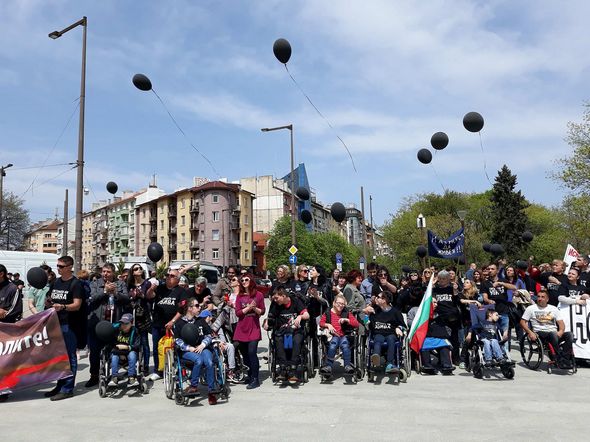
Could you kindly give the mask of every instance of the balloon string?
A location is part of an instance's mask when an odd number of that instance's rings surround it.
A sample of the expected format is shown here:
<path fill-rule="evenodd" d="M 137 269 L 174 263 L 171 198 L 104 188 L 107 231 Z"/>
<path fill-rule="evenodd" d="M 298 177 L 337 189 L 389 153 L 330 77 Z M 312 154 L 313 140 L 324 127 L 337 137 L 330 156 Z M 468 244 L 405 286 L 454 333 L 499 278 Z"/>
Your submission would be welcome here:
<path fill-rule="evenodd" d="M 434 165 L 431 162 L 431 166 L 438 181 L 442 188 L 444 193 L 448 192 L 447 191 L 445 187 L 442 183 Z"/>
<path fill-rule="evenodd" d="M 221 177 L 209 159 L 192 143 L 186 134 L 177 122 L 168 109 L 164 102 L 152 87 L 152 91 L 158 99 L 162 105 L 177 128 L 185 138 L 186 140 L 193 149 L 200 154 L 203 159 L 210 165 L 212 169 L 219 178 Z"/>
<path fill-rule="evenodd" d="M 482 139 L 481 132 L 478 132 L 479 135 L 480 145 L 482 153 L 484 170 L 485 175 L 490 185 L 492 185 L 492 183 L 489 177 L 487 170 L 487 165 L 485 153 L 484 151 Z"/>
<path fill-rule="evenodd" d="M 338 134 L 335 129 L 330 122 L 322 113 L 312 101 L 295 79 L 290 72 L 288 68 L 286 62 L 284 65 L 287 72 L 293 82 L 307 100 L 324 121 L 325 121 L 335 134 L 337 138 L 345 148 L 351 160 L 354 171 L 357 172 L 356 166 L 352 155 L 348 147 L 341 137 Z"/>

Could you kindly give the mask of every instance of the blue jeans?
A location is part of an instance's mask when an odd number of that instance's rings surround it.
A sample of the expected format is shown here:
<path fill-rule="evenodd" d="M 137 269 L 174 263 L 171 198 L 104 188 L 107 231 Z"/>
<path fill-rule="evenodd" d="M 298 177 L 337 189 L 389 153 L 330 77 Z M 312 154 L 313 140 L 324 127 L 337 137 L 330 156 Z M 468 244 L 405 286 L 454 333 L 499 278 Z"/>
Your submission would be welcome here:
<path fill-rule="evenodd" d="M 166 332 L 165 328 L 152 327 L 152 336 L 154 369 L 154 372 L 158 372 L 158 365 L 159 361 L 158 350 L 158 344 L 160 339 L 165 336 L 165 332 Z"/>
<path fill-rule="evenodd" d="M 127 356 L 128 364 L 128 376 L 133 377 L 137 376 L 137 353 L 134 351 L 130 351 Z M 116 376 L 119 370 L 119 364 L 120 356 L 116 354 L 111 354 L 111 368 L 112 368 L 111 372 L 112 376 Z"/>
<path fill-rule="evenodd" d="M 493 357 L 497 359 L 503 358 L 504 356 L 500 347 L 498 339 L 493 339 L 481 338 L 484 346 L 483 350 L 484 350 L 484 361 L 490 361 Z"/>
<path fill-rule="evenodd" d="M 351 353 L 350 344 L 346 336 L 341 337 L 337 336 L 333 336 L 329 343 L 327 354 L 327 363 L 330 367 L 333 365 L 336 353 L 339 347 L 341 350 L 344 362 L 344 366 L 351 365 Z"/>
<path fill-rule="evenodd" d="M 143 353 L 144 371 L 147 372 L 149 368 L 149 358 L 150 354 L 149 337 L 148 331 L 147 331 L 140 333 L 140 344 L 142 348 Z M 157 347 L 156 350 L 157 352 Z"/>
<path fill-rule="evenodd" d="M 193 366 L 191 374 L 191 386 L 198 387 L 199 383 L 201 368 L 204 364 L 206 372 L 206 379 L 210 393 L 215 389 L 213 358 L 212 352 L 208 349 L 204 349 L 201 353 L 189 352 L 184 352 L 181 359 L 185 361 L 189 361 L 193 362 Z"/>
<path fill-rule="evenodd" d="M 374 343 L 373 346 L 373 353 L 381 355 L 382 346 L 385 342 L 387 345 L 387 349 L 386 360 L 387 364 L 392 364 L 397 366 L 397 361 L 395 361 L 395 352 L 397 339 L 395 334 L 386 335 L 376 334 L 373 339 Z"/>
<path fill-rule="evenodd" d="M 77 369 L 77 343 L 75 334 L 70 329 L 68 325 L 60 325 L 69 359 L 70 366 L 73 376 L 58 380 L 57 384 L 57 388 L 60 388 L 60 393 L 72 393 L 75 386 L 75 380 Z"/>
<path fill-rule="evenodd" d="M 506 314 L 502 314 L 504 315 L 500 315 L 500 318 L 498 328 L 502 336 L 503 336 L 505 332 L 509 334 L 509 316 Z M 510 339 L 509 339 L 504 343 L 504 347 L 506 354 L 509 354 L 509 347 Z"/>

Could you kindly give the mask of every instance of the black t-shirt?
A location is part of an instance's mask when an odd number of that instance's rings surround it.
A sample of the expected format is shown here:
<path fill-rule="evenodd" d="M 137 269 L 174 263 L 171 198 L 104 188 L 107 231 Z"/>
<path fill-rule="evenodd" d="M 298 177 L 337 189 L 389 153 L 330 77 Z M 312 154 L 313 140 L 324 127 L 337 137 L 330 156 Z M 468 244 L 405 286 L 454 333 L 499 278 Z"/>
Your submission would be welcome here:
<path fill-rule="evenodd" d="M 459 319 L 459 313 L 458 306 L 459 300 L 457 296 L 454 296 L 453 287 L 450 285 L 446 287 L 440 287 L 436 284 L 433 288 L 432 293 L 433 299 L 437 300 L 437 305 L 436 310 L 441 319 L 455 321 Z"/>
<path fill-rule="evenodd" d="M 541 284 L 547 289 L 549 296 L 549 304 L 556 306 L 559 304 L 558 297 L 562 295 L 567 297 L 567 292 L 566 287 L 568 283 L 567 277 L 564 273 L 559 275 L 554 273 L 547 272 L 540 274 L 539 280 Z M 561 284 L 557 284 L 549 281 L 550 276 L 557 278 Z"/>
<path fill-rule="evenodd" d="M 51 304 L 72 304 L 75 299 L 84 299 L 84 290 L 82 285 L 78 279 L 74 277 L 64 282 L 60 276 L 51 285 L 47 296 L 50 300 Z M 61 325 L 65 325 L 69 323 L 69 313 L 63 309 L 57 312 L 60 324 Z"/>
<path fill-rule="evenodd" d="M 184 300 L 185 289 L 179 286 L 177 286 L 171 289 L 168 289 L 165 284 L 160 284 L 156 289 L 156 295 L 154 301 L 154 311 L 153 326 L 159 328 L 163 328 L 175 315 L 178 309 L 178 305 L 183 298 Z"/>
<path fill-rule="evenodd" d="M 199 304 L 202 304 L 205 298 L 205 297 L 209 296 L 210 298 L 208 299 L 212 299 L 212 294 L 211 290 L 207 287 L 199 294 L 197 294 L 194 289 L 195 288 L 190 288 L 184 289 L 185 293 L 183 294 L 182 299 L 187 299 L 191 297 L 195 298 Z"/>
<path fill-rule="evenodd" d="M 269 312 L 269 316 L 273 315 L 271 319 L 274 319 L 272 326 L 274 330 L 278 330 L 290 327 L 290 323 L 298 317 L 301 314 L 305 312 L 306 308 L 302 301 L 297 297 L 290 298 L 290 303 L 286 305 L 280 305 L 273 302 L 272 313 Z M 303 332 L 303 327 L 299 327 L 298 329 L 293 329 L 293 332 Z"/>
<path fill-rule="evenodd" d="M 590 287 L 588 287 L 580 285 L 575 285 L 567 284 L 565 287 L 565 293 L 562 293 L 565 295 L 572 298 L 580 296 L 584 294 L 590 294 Z"/>
<path fill-rule="evenodd" d="M 489 300 L 493 300 L 495 303 L 495 310 L 501 315 L 508 314 L 509 310 L 508 301 L 508 296 L 507 289 L 503 285 L 493 286 L 493 281 L 486 280 L 482 282 L 482 286 L 481 291 L 482 295 L 487 294 Z M 507 283 L 505 279 L 498 278 L 497 282 Z"/>
<path fill-rule="evenodd" d="M 580 285 L 584 286 L 585 287 L 590 287 L 590 272 L 586 272 L 586 271 L 580 273 L 579 278 Z"/>
<path fill-rule="evenodd" d="M 212 331 L 210 327 L 205 318 L 198 317 L 188 321 L 186 317 L 184 317 L 177 321 L 174 327 L 174 335 L 177 337 L 182 337 L 182 329 L 185 325 L 189 323 L 193 323 L 196 327 L 197 332 L 196 341 L 195 347 L 200 345 L 206 335 L 211 335 Z"/>
<path fill-rule="evenodd" d="M 395 329 L 398 327 L 405 327 L 404 319 L 399 309 L 393 306 L 387 311 L 383 310 L 379 307 L 375 306 L 375 313 L 370 315 L 369 316 L 371 332 L 375 334 L 386 335 L 395 334 Z"/>

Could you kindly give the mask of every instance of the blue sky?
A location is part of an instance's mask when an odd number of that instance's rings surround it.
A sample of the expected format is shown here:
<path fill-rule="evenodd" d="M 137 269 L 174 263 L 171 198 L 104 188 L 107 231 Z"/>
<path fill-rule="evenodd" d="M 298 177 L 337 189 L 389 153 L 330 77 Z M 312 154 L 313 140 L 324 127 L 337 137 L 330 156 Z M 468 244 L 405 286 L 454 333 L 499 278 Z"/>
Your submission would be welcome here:
<path fill-rule="evenodd" d="M 179 133 L 154 95 L 136 90 L 130 81 L 134 73 L 145 73 L 193 143 L 209 157 L 221 175 L 231 180 L 256 174 L 282 176 L 289 171 L 289 140 L 287 132 L 261 133 L 259 128 L 294 123 L 296 161 L 305 162 L 310 182 L 322 202 L 360 203 L 360 185 L 373 197 L 374 219 L 380 224 L 396 211 L 403 198 L 419 192 L 441 191 L 433 166 L 446 188 L 459 191 L 483 191 L 491 187 L 485 178 L 478 136 L 462 129 L 462 116 L 469 111 L 478 111 L 486 118 L 482 136 L 490 177 L 505 163 L 518 175 L 519 187 L 530 201 L 557 205 L 564 194 L 547 176 L 555 160 L 570 153 L 564 139 L 568 121 L 578 121 L 589 97 L 587 81 L 590 71 L 588 53 L 590 4 L 586 1 L 345 1 L 336 3 L 315 1 L 123 1 L 7 0 L 0 2 L 0 26 L 4 32 L 0 50 L 0 163 L 15 163 L 5 179 L 5 189 L 22 195 L 38 173 L 35 186 L 23 195 L 33 220 L 50 217 L 58 206 L 62 211 L 64 188 L 70 188 L 71 217 L 74 211 L 75 171 L 63 166 L 16 170 L 23 167 L 71 162 L 76 160 L 78 120 L 77 112 L 51 153 L 52 149 L 77 104 L 80 74 L 81 27 L 54 41 L 46 34 L 89 16 L 86 118 L 86 181 L 92 192 L 85 199 L 86 210 L 94 200 L 106 198 L 105 182 L 115 180 L 121 190 L 145 187 L 152 173 L 157 173 L 159 185 L 167 191 L 191 185 L 193 175 L 215 178 L 215 174 Z M 293 49 L 289 70 L 350 147 L 359 171 L 355 174 L 343 146 L 292 83 L 281 64 L 273 57 L 272 44 L 278 37 L 288 38 Z M 444 130 L 450 137 L 449 147 L 435 155 L 431 168 L 417 162 L 417 149 L 428 146 L 432 133 Z"/>

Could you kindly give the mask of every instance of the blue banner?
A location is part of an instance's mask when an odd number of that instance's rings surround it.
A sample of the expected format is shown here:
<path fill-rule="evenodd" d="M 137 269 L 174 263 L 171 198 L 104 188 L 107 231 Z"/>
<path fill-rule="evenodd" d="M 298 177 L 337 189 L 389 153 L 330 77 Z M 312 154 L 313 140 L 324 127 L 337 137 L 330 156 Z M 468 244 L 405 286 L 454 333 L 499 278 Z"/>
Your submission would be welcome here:
<path fill-rule="evenodd" d="M 456 259 L 463 256 L 464 242 L 465 238 L 463 228 L 461 228 L 450 237 L 446 239 L 442 239 L 435 235 L 432 231 L 428 230 L 428 252 L 430 257 L 434 257 L 446 259 Z"/>

